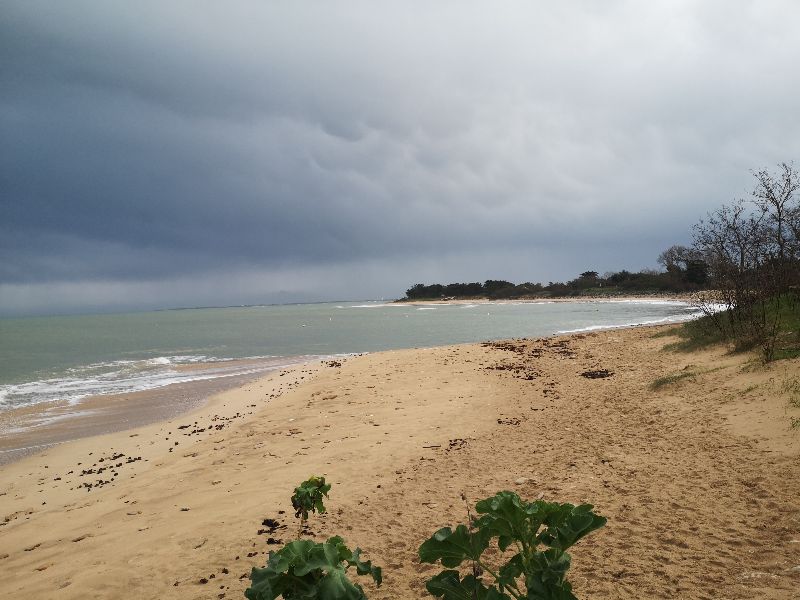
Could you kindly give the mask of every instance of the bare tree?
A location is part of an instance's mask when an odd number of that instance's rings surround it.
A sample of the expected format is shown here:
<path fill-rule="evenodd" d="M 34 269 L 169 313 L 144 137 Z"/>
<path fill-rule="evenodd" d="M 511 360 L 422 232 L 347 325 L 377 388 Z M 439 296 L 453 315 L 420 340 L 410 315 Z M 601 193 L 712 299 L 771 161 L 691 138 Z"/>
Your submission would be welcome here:
<path fill-rule="evenodd" d="M 764 169 L 753 173 L 756 183 L 750 201 L 738 200 L 711 213 L 694 227 L 694 250 L 702 255 L 709 266 L 717 293 L 700 299 L 700 305 L 714 320 L 723 333 L 741 346 L 759 344 L 767 361 L 772 358 L 778 333 L 780 329 L 779 311 L 770 308 L 771 303 L 779 302 L 798 283 L 800 258 L 800 207 L 796 193 L 800 186 L 800 180 L 792 165 L 782 163 L 776 175 Z M 715 309 L 720 302 L 727 309 L 723 314 Z"/>
<path fill-rule="evenodd" d="M 764 169 L 754 173 L 757 183 L 753 193 L 753 202 L 762 216 L 765 251 L 772 260 L 785 264 L 798 257 L 798 204 L 794 196 L 800 185 L 798 174 L 791 164 L 781 163 L 778 173 L 774 174 Z"/>

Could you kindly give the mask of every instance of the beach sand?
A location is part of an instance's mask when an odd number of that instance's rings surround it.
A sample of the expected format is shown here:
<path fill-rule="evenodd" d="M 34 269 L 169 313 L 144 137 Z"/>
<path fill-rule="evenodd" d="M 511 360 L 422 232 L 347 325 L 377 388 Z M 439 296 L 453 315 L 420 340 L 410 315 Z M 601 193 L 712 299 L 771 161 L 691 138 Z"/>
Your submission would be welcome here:
<path fill-rule="evenodd" d="M 65 443 L 0 468 L 0 598 L 242 598 L 251 567 L 265 564 L 269 537 L 291 540 L 296 527 L 289 500 L 293 487 L 311 474 L 325 474 L 332 487 L 326 515 L 310 517 L 316 538 L 339 534 L 385 569 L 382 588 L 364 583 L 369 599 L 425 598 L 424 581 L 439 570 L 416 560 L 417 546 L 439 528 L 466 520 L 462 492 L 473 502 L 507 488 L 529 498 L 592 503 L 609 524 L 575 545 L 570 579 L 579 598 L 797 598 L 800 580 L 800 435 L 789 430 L 790 417 L 800 415 L 787 404 L 800 377 L 800 359 L 762 366 L 750 355 L 729 355 L 721 348 L 684 355 L 661 350 L 672 338 L 653 336 L 664 328 L 640 328 L 545 339 L 385 352 L 287 369 L 221 394 L 193 412 L 141 428 Z M 694 374 L 652 391 L 650 384 L 660 376 L 690 372 Z M 286 527 L 269 534 L 261 524 L 266 517 L 280 520 Z M 581 373 L 604 368 L 614 374 L 604 378 L 585 378 Z"/>

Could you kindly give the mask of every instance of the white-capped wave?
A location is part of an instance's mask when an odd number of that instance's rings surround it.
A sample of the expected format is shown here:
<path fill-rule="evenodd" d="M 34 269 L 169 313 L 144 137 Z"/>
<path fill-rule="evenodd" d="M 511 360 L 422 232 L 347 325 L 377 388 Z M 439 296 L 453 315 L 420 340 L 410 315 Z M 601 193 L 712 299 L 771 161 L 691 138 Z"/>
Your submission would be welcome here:
<path fill-rule="evenodd" d="M 691 320 L 703 315 L 701 313 L 694 313 L 670 316 L 657 319 L 630 322 L 614 324 L 599 324 L 573 329 L 560 330 L 556 332 L 556 335 L 577 333 L 602 330 L 617 329 L 634 327 L 646 325 L 651 325 L 673 323 L 679 323 Z"/>
<path fill-rule="evenodd" d="M 154 365 L 167 365 L 172 364 L 172 362 L 169 357 L 155 357 L 157 358 L 150 359 L 147 363 Z"/>
<path fill-rule="evenodd" d="M 689 305 L 688 301 L 678 300 L 652 299 L 641 298 L 632 298 L 628 299 L 604 299 L 590 300 L 590 302 L 600 302 L 624 304 L 642 304 L 655 305 L 676 306 Z"/>
<path fill-rule="evenodd" d="M 350 305 L 349 308 L 372 308 L 385 307 L 389 307 L 400 306 L 397 304 L 383 303 L 377 302 L 375 303 L 364 304 L 356 305 Z"/>
<path fill-rule="evenodd" d="M 248 375 L 279 369 L 317 358 L 316 355 L 293 357 L 256 356 L 218 359 L 195 355 L 155 357 L 150 359 L 110 361 L 66 369 L 62 375 L 33 381 L 0 386 L 0 410 L 45 402 L 66 402 L 73 406 L 89 396 L 126 394 L 158 388 L 172 384 Z M 181 369 L 180 365 L 198 364 L 197 368 Z"/>

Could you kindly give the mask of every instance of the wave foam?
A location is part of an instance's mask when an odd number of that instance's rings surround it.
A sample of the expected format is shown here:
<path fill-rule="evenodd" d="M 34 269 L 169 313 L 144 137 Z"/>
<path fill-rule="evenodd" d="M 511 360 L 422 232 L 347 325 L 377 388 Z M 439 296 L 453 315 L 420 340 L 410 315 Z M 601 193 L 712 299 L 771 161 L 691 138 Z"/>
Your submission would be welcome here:
<path fill-rule="evenodd" d="M 695 319 L 703 315 L 701 313 L 690 313 L 692 314 L 677 315 L 650 320 L 631 322 L 619 324 L 609 324 L 593 325 L 576 329 L 562 330 L 556 332 L 557 335 L 577 333 L 602 330 L 606 330 L 628 328 L 647 325 L 651 325 L 673 323 L 679 323 Z"/>
<path fill-rule="evenodd" d="M 34 381 L 0 386 L 0 410 L 48 402 L 66 402 L 73 406 L 89 396 L 128 394 L 158 388 L 174 384 L 254 374 L 284 368 L 318 358 L 315 354 L 295 357 L 255 356 L 220 359 L 196 355 L 155 357 L 150 359 L 110 361 L 66 369 L 64 376 L 45 378 Z M 177 368 L 181 365 L 195 364 L 200 366 L 188 370 Z"/>
<path fill-rule="evenodd" d="M 374 303 L 357 305 L 352 305 L 348 308 L 368 308 L 387 307 L 392 307 L 400 305 L 385 303 L 379 303 L 378 302 Z"/>

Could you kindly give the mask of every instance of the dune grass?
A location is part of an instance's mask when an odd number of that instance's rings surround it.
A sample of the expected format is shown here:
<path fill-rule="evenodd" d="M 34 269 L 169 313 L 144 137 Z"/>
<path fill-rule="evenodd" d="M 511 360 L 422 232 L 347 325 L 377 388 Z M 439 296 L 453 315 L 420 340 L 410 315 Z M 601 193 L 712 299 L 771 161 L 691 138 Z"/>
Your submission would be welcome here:
<path fill-rule="evenodd" d="M 651 390 L 655 391 L 667 386 L 674 384 L 682 380 L 695 377 L 697 373 L 693 371 L 682 371 L 682 372 L 671 374 L 658 378 L 651 383 L 649 387 Z"/>
<path fill-rule="evenodd" d="M 747 339 L 731 339 L 720 329 L 712 316 L 704 316 L 697 319 L 658 333 L 653 337 L 662 337 L 677 336 L 679 340 L 666 345 L 665 350 L 687 353 L 721 344 L 730 344 L 734 353 L 753 349 L 755 343 Z M 769 307 L 770 315 L 778 318 L 780 325 L 773 357 L 774 360 L 788 359 L 800 357 L 800 298 L 784 296 L 772 301 Z M 715 317 L 724 321 L 728 317 L 723 313 Z"/>
<path fill-rule="evenodd" d="M 671 334 L 680 338 L 680 340 L 666 345 L 665 350 L 689 353 L 698 350 L 727 342 L 726 336 L 719 329 L 710 316 L 704 316 L 695 320 L 687 322 L 671 330 Z"/>
<path fill-rule="evenodd" d="M 649 389 L 655 391 L 665 387 L 679 382 L 683 380 L 690 379 L 694 380 L 699 375 L 712 373 L 726 368 L 724 365 L 713 368 L 703 369 L 694 369 L 689 366 L 678 372 L 666 375 L 656 379 L 649 385 Z"/>
<path fill-rule="evenodd" d="M 788 377 L 781 385 L 781 391 L 789 396 L 789 405 L 793 408 L 800 408 L 800 377 Z"/>

